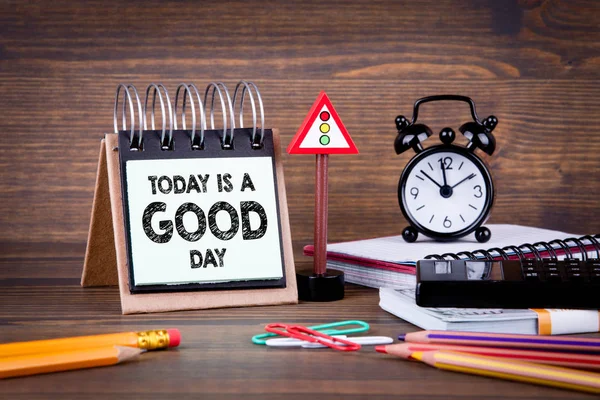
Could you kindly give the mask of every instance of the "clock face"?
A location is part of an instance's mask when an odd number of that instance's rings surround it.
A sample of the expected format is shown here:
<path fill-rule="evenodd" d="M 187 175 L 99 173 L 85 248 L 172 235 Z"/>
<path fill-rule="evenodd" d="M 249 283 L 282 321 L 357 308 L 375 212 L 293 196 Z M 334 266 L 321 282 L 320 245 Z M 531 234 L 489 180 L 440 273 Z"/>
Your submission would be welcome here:
<path fill-rule="evenodd" d="M 456 237 L 465 235 L 484 222 L 492 205 L 493 191 L 491 177 L 481 160 L 468 151 L 456 146 L 435 146 L 422 151 L 410 161 L 402 175 L 399 188 L 399 196 L 403 212 L 416 228 L 429 236 Z"/>

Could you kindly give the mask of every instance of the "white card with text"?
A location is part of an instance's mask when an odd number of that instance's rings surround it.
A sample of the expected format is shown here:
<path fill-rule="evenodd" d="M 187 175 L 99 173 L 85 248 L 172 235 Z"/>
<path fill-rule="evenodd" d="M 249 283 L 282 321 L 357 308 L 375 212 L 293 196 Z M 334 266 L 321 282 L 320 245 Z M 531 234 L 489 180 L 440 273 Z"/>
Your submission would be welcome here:
<path fill-rule="evenodd" d="M 126 164 L 126 177 L 130 243 L 135 286 L 166 285 L 281 279 L 283 275 L 283 262 L 275 176 L 272 157 L 223 157 L 209 158 L 130 160 Z"/>

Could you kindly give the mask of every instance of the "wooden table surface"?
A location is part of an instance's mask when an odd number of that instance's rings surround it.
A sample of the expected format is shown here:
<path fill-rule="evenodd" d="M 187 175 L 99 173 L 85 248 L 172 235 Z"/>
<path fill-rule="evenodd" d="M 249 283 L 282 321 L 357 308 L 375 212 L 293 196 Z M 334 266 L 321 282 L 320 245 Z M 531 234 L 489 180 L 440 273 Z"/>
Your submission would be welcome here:
<path fill-rule="evenodd" d="M 150 82 L 162 82 L 172 91 L 182 80 L 202 86 L 220 79 L 232 88 L 240 78 L 257 82 L 266 108 L 266 125 L 280 129 L 282 142 L 287 146 L 321 89 L 326 90 L 361 153 L 356 156 L 338 156 L 330 158 L 329 197 L 329 240 L 333 242 L 399 234 L 406 224 L 398 206 L 396 190 L 400 173 L 412 155 L 393 153 L 396 115 L 410 115 L 414 101 L 421 96 L 449 93 L 472 96 L 482 117 L 495 114 L 500 122 L 495 131 L 498 152 L 484 159 L 493 174 L 497 194 L 490 222 L 530 225 L 582 234 L 600 232 L 597 214 L 600 204 L 600 137 L 596 131 L 600 98 L 600 2 L 593 0 L 353 0 L 288 2 L 284 0 L 197 2 L 151 0 L 119 2 L 107 0 L 0 1 L 0 174 L 0 342 L 72 335 L 168 327 L 180 327 L 185 341 L 179 350 L 144 355 L 139 361 L 110 368 L 0 381 L 1 398 L 176 398 L 220 395 L 224 398 L 391 398 L 584 398 L 582 394 L 438 371 L 364 350 L 354 354 L 266 349 L 250 344 L 249 338 L 270 321 L 317 323 L 354 318 L 368 320 L 375 335 L 392 335 L 415 328 L 380 310 L 376 290 L 349 285 L 346 299 L 337 303 L 121 316 L 117 288 L 83 288 L 78 287 L 88 230 L 100 138 L 112 129 L 113 95 L 118 82 L 133 82 L 142 92 Z M 301 248 L 312 241 L 314 157 L 283 155 L 295 258 L 300 266 L 304 261 Z M 446 125 L 456 129 L 470 117 L 465 105 L 424 106 L 419 116 L 436 133 Z M 435 134 L 427 144 L 440 143 Z"/>
<path fill-rule="evenodd" d="M 157 329 L 175 327 L 182 332 L 182 344 L 178 349 L 148 353 L 134 361 L 115 366 L 4 380 L 0 380 L 0 397 L 8 399 L 32 399 L 45 398 L 68 399 L 145 398 L 153 399 L 182 398 L 307 399 L 385 399 L 389 398 L 498 399 L 566 399 L 593 398 L 587 394 L 441 371 L 418 363 L 408 362 L 375 352 L 372 347 L 364 347 L 357 352 L 345 353 L 326 350 L 276 349 L 251 344 L 250 337 L 263 331 L 264 325 L 274 322 L 293 323 L 308 325 L 354 319 L 367 321 L 372 326 L 368 334 L 394 337 L 401 333 L 419 329 L 378 308 L 378 290 L 347 284 L 345 300 L 329 303 L 302 303 L 295 305 L 176 312 L 121 316 L 117 288 L 80 288 L 78 279 L 70 277 L 80 270 L 80 258 L 41 258 L 1 258 L 0 263 L 0 342 L 126 331 Z M 22 268 L 39 271 L 21 279 L 5 278 Z"/>

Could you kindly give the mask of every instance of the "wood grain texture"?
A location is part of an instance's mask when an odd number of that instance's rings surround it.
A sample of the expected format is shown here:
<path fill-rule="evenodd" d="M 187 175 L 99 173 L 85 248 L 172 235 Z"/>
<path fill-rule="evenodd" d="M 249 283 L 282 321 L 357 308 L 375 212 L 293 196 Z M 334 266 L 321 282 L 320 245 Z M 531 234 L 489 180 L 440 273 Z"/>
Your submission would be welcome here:
<path fill-rule="evenodd" d="M 398 177 L 410 155 L 395 156 L 392 147 L 395 115 L 409 114 L 416 97 L 446 92 L 473 96 L 481 115 L 495 114 L 501 122 L 496 131 L 499 151 L 488 160 L 499 192 L 490 222 L 527 224 L 582 233 L 599 231 L 598 223 L 590 217 L 599 207 L 600 141 L 591 126 L 600 104 L 598 3 L 594 1 L 473 1 L 390 2 L 309 2 L 293 5 L 286 2 L 223 2 L 203 6 L 190 2 L 152 2 L 119 4 L 102 2 L 3 3 L 0 21 L 2 28 L 0 82 L 2 91 L 0 129 L 8 138 L 0 149 L 0 240 L 7 251 L 21 243 L 68 243 L 78 247 L 86 240 L 99 140 L 111 127 L 113 93 L 117 82 L 133 82 L 141 91 L 148 82 L 161 81 L 172 89 L 183 79 L 202 85 L 219 78 L 232 86 L 240 77 L 256 81 L 265 99 L 268 125 L 281 128 L 283 143 L 289 142 L 320 89 L 326 89 L 361 151 L 360 156 L 332 156 L 330 174 L 330 242 L 399 233 L 404 225 L 395 194 Z M 284 157 L 295 253 L 312 240 L 313 184 L 312 156 Z M 421 116 L 436 131 L 447 125 L 455 127 L 468 118 L 468 112 L 455 105 L 425 107 Z"/>
<path fill-rule="evenodd" d="M 0 278 L 0 342 L 6 342 L 70 336 L 176 327 L 182 332 L 182 345 L 177 349 L 147 353 L 135 361 L 112 367 L 83 370 L 0 381 L 0 397 L 14 399 L 80 399 L 137 398 L 161 399 L 168 398 L 281 399 L 380 399 L 399 398 L 432 399 L 585 399 L 589 395 L 531 385 L 439 371 L 418 363 L 408 362 L 374 352 L 372 348 L 365 347 L 354 353 L 339 353 L 328 350 L 310 350 L 267 348 L 252 344 L 250 338 L 270 322 L 298 323 L 307 325 L 352 319 L 367 320 L 371 326 L 369 334 L 395 337 L 400 333 L 418 329 L 379 309 L 377 290 L 347 284 L 345 300 L 331 303 L 303 303 L 293 306 L 278 306 L 178 312 L 121 316 L 117 288 L 80 288 L 78 278 L 66 278 L 80 267 L 79 258 L 67 257 L 62 259 L 46 258 L 44 274 L 20 279 Z M 36 267 L 38 260 L 24 259 L 0 259 L 0 271 Z"/>
<path fill-rule="evenodd" d="M 319 91 L 326 89 L 362 153 L 358 156 L 332 156 L 330 172 L 329 241 L 398 234 L 405 224 L 396 201 L 397 180 L 410 155 L 395 156 L 392 148 L 395 115 L 410 114 L 415 98 L 430 94 L 458 93 L 474 97 L 481 115 L 495 114 L 501 121 L 496 131 L 499 152 L 485 160 L 490 163 L 498 194 L 490 222 L 527 224 L 581 233 L 600 231 L 593 216 L 600 204 L 600 141 L 593 129 L 594 117 L 600 105 L 600 51 L 600 3 L 593 1 L 469 1 L 394 2 L 390 1 L 352 2 L 223 2 L 199 5 L 193 2 L 61 2 L 3 2 L 0 17 L 1 34 L 0 101 L 0 128 L 7 138 L 0 150 L 0 241 L 7 250 L 22 243 L 69 243 L 77 247 L 86 241 L 99 140 L 111 127 L 113 92 L 118 82 L 133 82 L 141 91 L 149 82 L 160 81 L 172 89 L 183 79 L 203 86 L 215 78 L 232 85 L 240 78 L 255 80 L 262 92 L 267 112 L 267 125 L 281 128 L 283 144 L 289 142 Z M 312 240 L 313 187 L 312 156 L 284 157 L 295 253 Z M 460 105 L 426 105 L 421 116 L 436 132 L 444 126 L 458 127 L 469 115 Z"/>
<path fill-rule="evenodd" d="M 173 326 L 181 327 L 186 345 L 179 351 L 148 354 L 142 361 L 110 368 L 0 382 L 0 393 L 9 398 L 105 398 L 105 394 L 150 398 L 186 397 L 259 398 L 383 398 L 397 397 L 482 399 L 517 398 L 584 398 L 574 393 L 436 371 L 417 364 L 403 363 L 366 352 L 331 356 L 328 352 L 262 349 L 249 344 L 249 337 L 266 323 L 276 321 L 310 323 L 361 317 L 373 324 L 373 333 L 391 335 L 415 328 L 379 310 L 376 291 L 350 286 L 347 298 L 338 303 L 129 316 L 120 316 L 117 288 L 83 289 L 78 287 L 89 223 L 100 138 L 112 128 L 113 96 L 118 82 L 133 82 L 141 91 L 149 82 L 162 82 L 172 91 L 182 80 L 202 86 L 219 79 L 231 87 L 241 78 L 257 82 L 265 103 L 267 125 L 280 129 L 283 146 L 290 142 L 320 90 L 326 90 L 361 153 L 356 156 L 332 156 L 329 165 L 329 242 L 398 234 L 405 225 L 396 198 L 398 177 L 411 155 L 394 155 L 395 115 L 411 113 L 414 100 L 425 95 L 452 93 L 472 96 L 482 117 L 493 114 L 499 117 L 497 154 L 483 159 L 490 164 L 498 193 L 490 222 L 525 224 L 579 233 L 600 232 L 597 214 L 600 204 L 600 139 L 594 129 L 600 101 L 600 2 L 593 0 L 501 0 L 245 1 L 196 2 L 156 1 L 2 1 L 0 5 L 0 130 L 4 139 L 0 155 L 0 341 Z M 300 264 L 302 246 L 313 242 L 314 156 L 283 156 L 294 250 Z M 463 105 L 425 105 L 420 116 L 436 133 L 445 126 L 456 128 L 470 117 Z"/>

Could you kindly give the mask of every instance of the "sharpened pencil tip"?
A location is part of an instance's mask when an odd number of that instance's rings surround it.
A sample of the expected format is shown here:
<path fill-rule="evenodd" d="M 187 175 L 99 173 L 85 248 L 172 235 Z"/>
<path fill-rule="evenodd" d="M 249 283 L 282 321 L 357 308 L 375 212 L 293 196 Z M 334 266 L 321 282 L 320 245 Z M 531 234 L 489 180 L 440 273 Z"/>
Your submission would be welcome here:
<path fill-rule="evenodd" d="M 120 363 L 121 362 L 133 358 L 144 352 L 145 352 L 145 350 L 133 347 L 124 346 L 120 346 L 116 345 L 118 346 L 114 346 L 117 350 L 117 357 Z"/>
<path fill-rule="evenodd" d="M 398 335 L 398 340 L 404 341 L 406 336 L 406 334 L 402 334 Z"/>
<path fill-rule="evenodd" d="M 387 354 L 386 346 L 382 345 L 378 346 L 376 346 L 375 349 L 377 352 Z"/>

